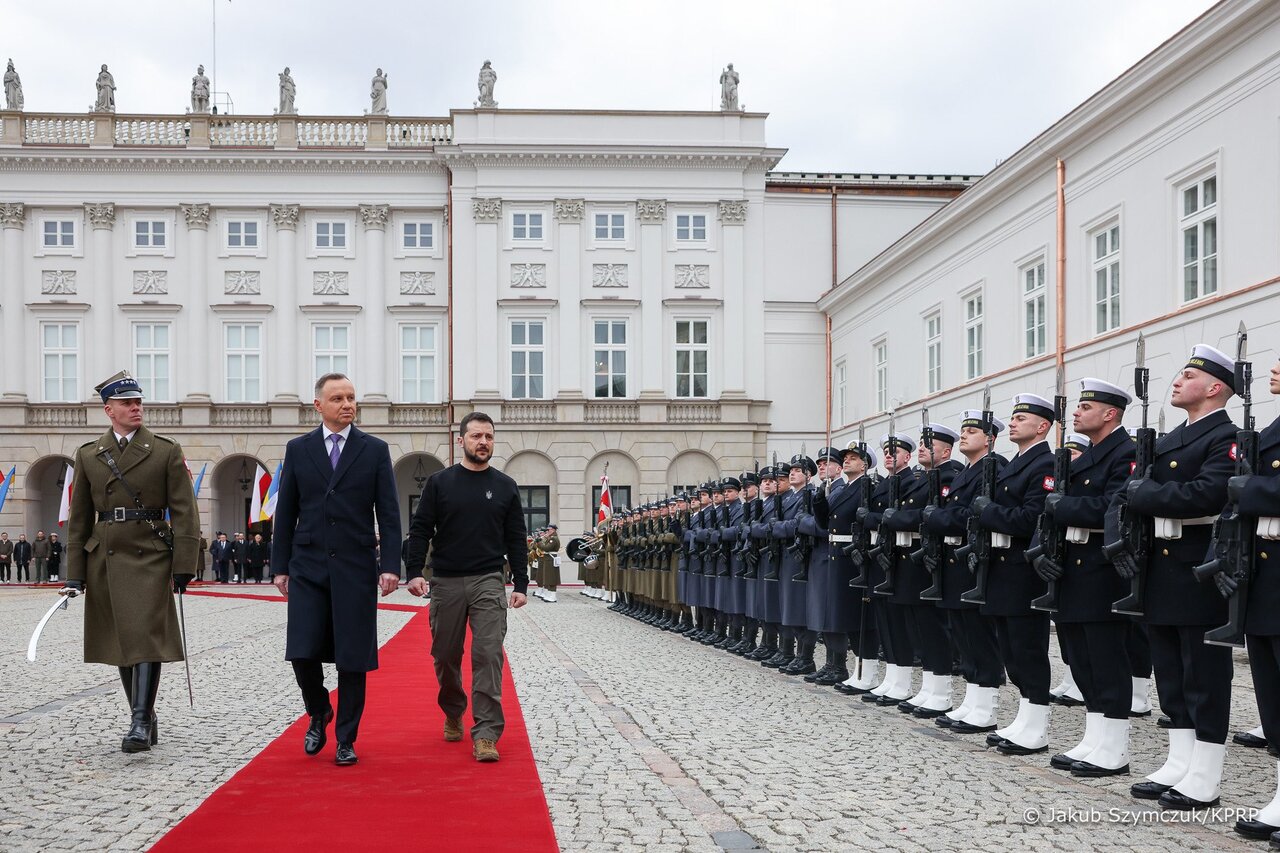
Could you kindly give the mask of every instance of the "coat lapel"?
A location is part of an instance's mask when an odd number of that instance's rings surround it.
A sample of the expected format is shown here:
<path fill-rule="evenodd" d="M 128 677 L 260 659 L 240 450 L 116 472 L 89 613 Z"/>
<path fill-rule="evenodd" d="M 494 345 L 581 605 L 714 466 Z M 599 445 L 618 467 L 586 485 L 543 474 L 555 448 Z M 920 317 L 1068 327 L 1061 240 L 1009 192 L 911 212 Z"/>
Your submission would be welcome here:
<path fill-rule="evenodd" d="M 329 487 L 333 488 L 351 466 L 356 458 L 364 449 L 365 441 L 365 434 L 353 426 L 339 458 L 338 466 L 332 473 L 332 477 L 329 482 Z M 326 465 L 328 460 L 326 456 Z"/>
<path fill-rule="evenodd" d="M 1020 471 L 1043 454 L 1051 453 L 1047 442 L 1039 442 L 1033 447 L 1016 457 L 1004 466 L 997 479 L 1001 481 L 1017 476 Z"/>
<path fill-rule="evenodd" d="M 321 478 L 326 482 L 332 478 L 334 470 L 330 464 L 325 445 L 323 428 L 318 428 L 307 436 L 305 443 L 308 455 L 316 466 Z"/>
<path fill-rule="evenodd" d="M 117 463 L 122 473 L 126 473 L 150 456 L 155 436 L 144 426 L 138 429 L 122 454 L 117 455 Z"/>

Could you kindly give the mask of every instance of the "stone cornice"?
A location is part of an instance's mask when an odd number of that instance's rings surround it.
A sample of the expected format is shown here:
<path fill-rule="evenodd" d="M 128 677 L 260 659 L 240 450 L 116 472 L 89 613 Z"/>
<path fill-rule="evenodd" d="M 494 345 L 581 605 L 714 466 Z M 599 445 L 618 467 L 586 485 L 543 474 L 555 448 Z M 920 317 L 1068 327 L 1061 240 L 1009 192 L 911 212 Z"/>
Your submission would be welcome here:
<path fill-rule="evenodd" d="M 355 173 L 444 173 L 443 165 L 429 152 L 418 151 L 410 152 L 276 152 L 264 150 L 206 151 L 127 151 L 60 148 L 0 150 L 0 171 L 81 172 L 125 172 L 148 171 L 185 172 L 221 171 L 232 168 L 238 171 L 328 174 Z"/>
<path fill-rule="evenodd" d="M 470 148 L 436 148 L 435 155 L 452 169 L 462 166 L 530 166 L 563 167 L 733 169 L 773 169 L 785 153 L 786 149 L 742 149 L 720 148 L 690 149 L 637 149 L 579 148 L 567 146 L 549 146 L 540 148 L 478 150 Z"/>

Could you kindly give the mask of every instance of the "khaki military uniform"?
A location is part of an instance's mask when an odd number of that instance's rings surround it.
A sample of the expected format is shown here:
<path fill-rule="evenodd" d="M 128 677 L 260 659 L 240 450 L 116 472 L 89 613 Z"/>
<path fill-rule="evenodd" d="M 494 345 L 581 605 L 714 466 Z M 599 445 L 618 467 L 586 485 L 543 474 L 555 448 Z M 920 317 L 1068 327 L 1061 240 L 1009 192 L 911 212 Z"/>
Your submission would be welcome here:
<path fill-rule="evenodd" d="M 538 584 L 549 592 L 555 592 L 560 583 L 560 567 L 555 564 L 554 556 L 560 550 L 561 544 L 558 535 L 553 533 L 548 537 L 544 538 L 541 546 L 544 552 L 539 559 L 538 571 Z"/>
<path fill-rule="evenodd" d="M 84 661 L 125 667 L 144 662 L 170 662 L 183 660 L 182 644 L 172 589 L 173 574 L 194 574 L 199 546 L 199 524 L 193 488 L 180 445 L 141 426 L 122 453 L 112 432 L 77 449 L 66 545 L 66 578 L 85 583 Z M 137 509 L 133 500 L 103 459 L 104 450 L 112 455 L 121 473 L 147 509 L 169 510 L 170 520 L 99 520 L 99 513 Z M 152 528 L 172 527 L 172 552 Z"/>

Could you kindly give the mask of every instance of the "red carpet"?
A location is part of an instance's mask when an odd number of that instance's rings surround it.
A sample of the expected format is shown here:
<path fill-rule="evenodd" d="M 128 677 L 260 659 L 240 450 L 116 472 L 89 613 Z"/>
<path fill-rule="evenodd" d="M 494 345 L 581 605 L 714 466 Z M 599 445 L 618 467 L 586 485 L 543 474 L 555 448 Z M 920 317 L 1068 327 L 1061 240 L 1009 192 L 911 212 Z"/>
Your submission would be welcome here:
<path fill-rule="evenodd" d="M 369 674 L 366 706 L 356 747 L 361 760 L 352 768 L 333 765 L 334 740 L 332 724 L 325 749 L 315 757 L 305 756 L 301 745 L 308 720 L 304 715 L 161 839 L 152 849 L 171 852 L 268 850 L 307 851 L 343 850 L 556 851 L 558 847 L 509 668 L 504 671 L 503 702 L 507 727 L 498 745 L 502 758 L 497 764 L 479 764 L 472 759 L 469 732 L 459 744 L 442 741 L 443 716 L 436 702 L 437 687 L 430 657 L 430 635 L 427 611 L 423 609 L 380 650 L 380 669 Z M 469 653 L 463 663 L 465 686 L 470 687 Z M 471 725 L 469 713 L 463 720 L 464 731 Z"/>

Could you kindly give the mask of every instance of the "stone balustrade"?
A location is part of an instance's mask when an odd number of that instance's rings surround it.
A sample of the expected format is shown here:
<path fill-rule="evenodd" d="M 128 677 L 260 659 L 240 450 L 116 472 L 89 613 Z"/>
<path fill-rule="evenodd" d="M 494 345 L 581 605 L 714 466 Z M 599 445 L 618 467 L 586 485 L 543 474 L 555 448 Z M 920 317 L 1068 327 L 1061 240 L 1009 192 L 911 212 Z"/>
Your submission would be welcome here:
<path fill-rule="evenodd" d="M 35 146 L 64 146 L 106 148 L 222 149 L 339 150 L 421 150 L 452 143 L 453 127 L 450 118 L 366 116 L 304 116 L 288 115 L 254 116 L 197 114 L 163 115 L 95 113 L 85 114 L 36 113 L 0 110 L 0 147 Z"/>

